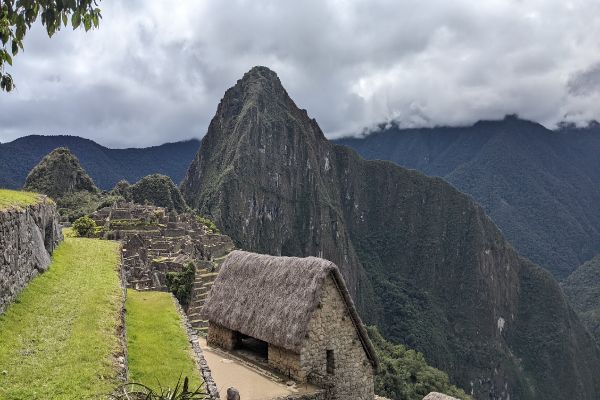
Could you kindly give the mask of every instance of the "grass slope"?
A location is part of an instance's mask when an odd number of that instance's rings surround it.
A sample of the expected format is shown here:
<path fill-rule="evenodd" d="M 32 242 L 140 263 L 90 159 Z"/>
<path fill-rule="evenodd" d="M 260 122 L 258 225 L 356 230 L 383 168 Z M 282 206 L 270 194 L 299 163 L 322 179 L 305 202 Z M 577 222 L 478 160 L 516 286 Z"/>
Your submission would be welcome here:
<path fill-rule="evenodd" d="M 4 189 L 0 189 L 0 210 L 2 210 L 14 207 L 25 207 L 37 203 L 40 199 L 40 195 L 31 192 L 17 191 Z"/>
<path fill-rule="evenodd" d="M 118 340 L 116 334 L 122 297 L 117 270 L 119 259 L 118 244 L 114 242 L 68 237 L 55 251 L 49 271 L 35 278 L 0 318 L 0 399 L 16 399 L 83 399 L 97 398 L 112 391 L 116 385 L 116 371 L 113 358 L 118 349 Z"/>
<path fill-rule="evenodd" d="M 171 294 L 161 292 L 140 292 L 133 290 L 128 290 L 126 304 L 126 323 L 128 347 L 128 358 L 130 377 L 131 382 L 142 383 L 155 389 L 175 386 L 180 376 L 190 378 L 190 388 L 197 388 L 201 383 L 200 375 L 192 358 L 192 351 Z"/>

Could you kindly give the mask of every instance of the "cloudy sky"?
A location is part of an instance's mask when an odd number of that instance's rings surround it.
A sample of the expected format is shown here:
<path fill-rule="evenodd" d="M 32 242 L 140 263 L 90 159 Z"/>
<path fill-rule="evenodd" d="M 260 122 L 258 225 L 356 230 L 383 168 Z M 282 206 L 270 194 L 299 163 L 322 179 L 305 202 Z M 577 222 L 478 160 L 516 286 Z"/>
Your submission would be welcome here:
<path fill-rule="evenodd" d="M 24 53 L 17 56 L 11 71 L 18 87 L 15 93 L 0 93 L 0 143 L 28 134 L 67 134 L 83 136 L 113 147 L 144 146 L 203 136 L 224 91 L 254 65 L 265 65 L 275 70 L 297 104 L 314 116 L 329 137 L 359 132 L 378 123 L 394 119 L 405 126 L 458 125 L 515 113 L 550 127 L 562 120 L 581 121 L 600 118 L 600 3 L 596 0 L 303 0 L 194 1 L 136 0 L 101 0 L 104 19 L 99 30 L 91 32 L 64 30 L 49 40 L 39 25 L 28 34 Z"/>

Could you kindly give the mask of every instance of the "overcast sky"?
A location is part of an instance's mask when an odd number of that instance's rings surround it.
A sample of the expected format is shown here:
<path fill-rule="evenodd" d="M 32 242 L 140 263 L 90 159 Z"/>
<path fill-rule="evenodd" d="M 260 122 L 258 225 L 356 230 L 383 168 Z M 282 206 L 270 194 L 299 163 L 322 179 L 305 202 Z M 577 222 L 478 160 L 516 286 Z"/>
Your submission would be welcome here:
<path fill-rule="evenodd" d="M 103 19 L 99 30 L 91 32 L 64 30 L 49 40 L 39 25 L 28 34 L 24 53 L 17 56 L 10 71 L 18 87 L 15 93 L 0 93 L 0 143 L 30 134 L 67 134 L 83 136 L 112 147 L 145 146 L 203 136 L 225 90 L 254 65 L 265 65 L 276 71 L 295 102 L 314 116 L 329 137 L 358 132 L 368 126 L 394 119 L 404 126 L 458 125 L 515 113 L 550 127 L 562 120 L 583 121 L 600 118 L 600 2 L 596 0 L 359 0 L 267 1 L 177 0 L 102 0 Z"/>

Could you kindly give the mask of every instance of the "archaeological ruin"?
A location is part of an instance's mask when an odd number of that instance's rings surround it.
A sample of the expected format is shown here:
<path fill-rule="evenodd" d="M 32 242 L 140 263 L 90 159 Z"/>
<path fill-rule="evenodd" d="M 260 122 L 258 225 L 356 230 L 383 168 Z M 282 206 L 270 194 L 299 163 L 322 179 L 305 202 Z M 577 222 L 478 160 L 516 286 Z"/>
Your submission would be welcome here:
<path fill-rule="evenodd" d="M 169 212 L 163 208 L 150 205 L 143 205 L 130 202 L 119 202 L 112 206 L 103 208 L 93 213 L 92 218 L 101 229 L 101 235 L 107 239 L 117 239 L 122 241 L 123 268 L 128 288 L 139 290 L 152 290 L 167 291 L 167 273 L 181 273 L 190 262 L 194 267 L 195 277 L 188 306 L 186 311 L 192 325 L 200 334 L 207 329 L 207 321 L 200 318 L 199 312 L 203 305 L 209 289 L 217 274 L 216 272 L 227 254 L 234 249 L 234 244 L 228 236 L 214 232 L 208 227 L 195 214 Z"/>
<path fill-rule="evenodd" d="M 313 398 L 372 400 L 374 396 L 373 380 L 378 364 L 374 349 L 359 317 L 337 266 L 331 262 L 315 257 L 301 258 L 268 256 L 236 250 L 231 253 L 222 265 L 203 309 L 203 315 L 209 322 L 207 343 L 230 351 L 241 348 L 252 352 L 267 365 L 296 382 L 307 382 L 323 389 Z"/>

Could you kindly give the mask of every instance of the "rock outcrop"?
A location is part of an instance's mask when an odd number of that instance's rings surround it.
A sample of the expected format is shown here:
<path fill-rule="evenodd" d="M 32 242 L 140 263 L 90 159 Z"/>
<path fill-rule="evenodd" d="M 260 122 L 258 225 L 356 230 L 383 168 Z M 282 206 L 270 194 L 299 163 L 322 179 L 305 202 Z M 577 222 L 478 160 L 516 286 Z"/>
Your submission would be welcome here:
<path fill-rule="evenodd" d="M 444 394 L 435 392 L 432 392 L 423 398 L 423 400 L 459 400 L 455 398 Z"/>
<path fill-rule="evenodd" d="M 59 199 L 68 194 L 83 191 L 97 193 L 98 190 L 91 178 L 81 166 L 78 159 L 66 148 L 57 148 L 42 159 L 31 171 L 27 177 L 24 189 L 30 191 L 46 194 L 54 199 Z"/>
<path fill-rule="evenodd" d="M 314 119 L 293 103 L 274 72 L 264 67 L 255 67 L 225 93 L 181 189 L 188 203 L 210 217 L 243 249 L 276 255 L 319 256 L 338 264 L 365 322 L 378 325 L 386 338 L 413 347 L 425 354 L 429 363 L 449 373 L 453 381 L 477 398 L 504 399 L 597 399 L 600 395 L 600 352 L 568 304 L 553 277 L 515 252 L 479 205 L 441 179 L 429 177 L 388 162 L 364 161 L 351 149 L 328 142 Z"/>
<path fill-rule="evenodd" d="M 40 196 L 40 203 L 21 208 L 12 208 L 0 211 L 0 314 L 4 312 L 8 306 L 34 276 L 47 270 L 50 264 L 50 255 L 62 239 L 62 234 L 58 221 L 58 216 L 55 204 L 45 196 Z"/>

